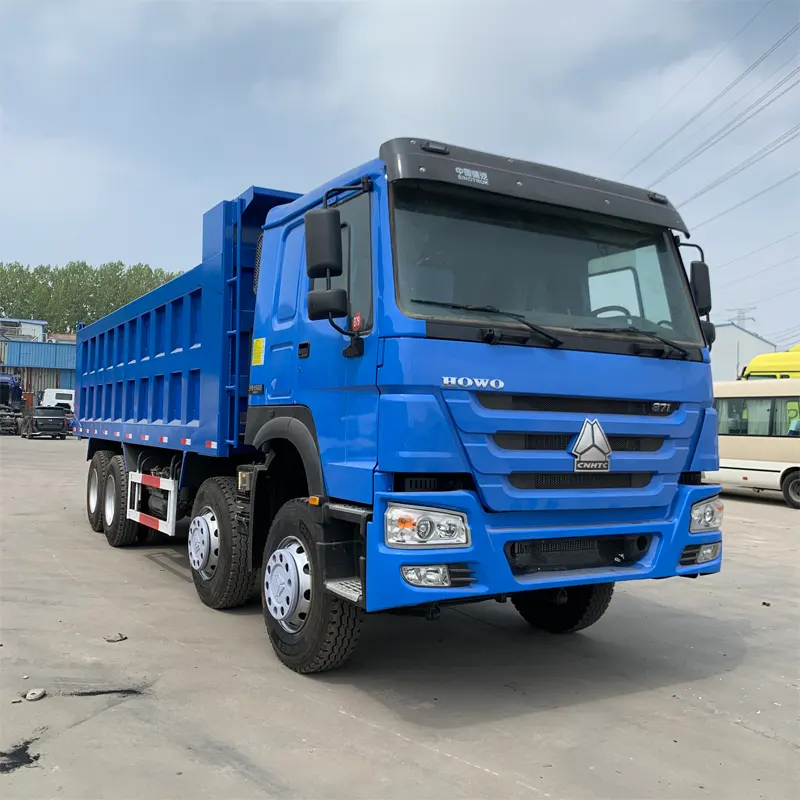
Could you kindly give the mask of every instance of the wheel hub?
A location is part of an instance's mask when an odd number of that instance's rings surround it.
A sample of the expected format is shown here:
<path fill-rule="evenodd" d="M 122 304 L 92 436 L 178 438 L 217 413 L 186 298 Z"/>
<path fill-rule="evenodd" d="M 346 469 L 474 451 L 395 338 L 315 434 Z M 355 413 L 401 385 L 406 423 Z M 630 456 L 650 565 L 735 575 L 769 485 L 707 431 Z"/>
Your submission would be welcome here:
<path fill-rule="evenodd" d="M 795 502 L 800 502 L 800 476 L 792 480 L 789 485 L 789 493 L 792 498 Z"/>
<path fill-rule="evenodd" d="M 110 474 L 105 484 L 104 499 L 104 516 L 106 525 L 110 528 L 113 522 L 116 503 L 116 482 L 113 474 Z"/>
<path fill-rule="evenodd" d="M 311 604 L 311 582 L 310 565 L 304 545 L 296 537 L 286 537 L 269 557 L 264 568 L 264 594 L 266 606 L 270 614 L 287 632 L 296 633 L 302 628 L 306 621 Z"/>
<path fill-rule="evenodd" d="M 96 469 L 92 469 L 90 473 L 89 482 L 89 502 L 90 510 L 93 514 L 96 511 L 99 497 L 99 481 L 98 474 Z"/>
<path fill-rule="evenodd" d="M 217 568 L 219 557 L 219 530 L 215 514 L 212 509 L 206 507 L 201 510 L 200 514 L 192 519 L 189 529 L 188 546 L 189 561 L 193 570 L 206 580 L 210 580 Z"/>

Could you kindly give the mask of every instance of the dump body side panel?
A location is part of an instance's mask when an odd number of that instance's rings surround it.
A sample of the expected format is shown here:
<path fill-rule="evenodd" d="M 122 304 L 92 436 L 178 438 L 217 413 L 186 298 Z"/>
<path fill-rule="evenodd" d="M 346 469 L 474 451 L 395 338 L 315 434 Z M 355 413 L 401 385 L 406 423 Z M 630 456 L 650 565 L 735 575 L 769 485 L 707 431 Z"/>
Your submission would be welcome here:
<path fill-rule="evenodd" d="M 296 195 L 253 187 L 234 201 L 224 201 L 203 215 L 203 262 L 185 274 L 152 291 L 78 332 L 78 435 L 200 453 L 213 456 L 227 456 L 242 446 L 243 417 L 246 409 L 254 308 L 253 273 L 257 240 L 269 208 L 296 199 Z"/>

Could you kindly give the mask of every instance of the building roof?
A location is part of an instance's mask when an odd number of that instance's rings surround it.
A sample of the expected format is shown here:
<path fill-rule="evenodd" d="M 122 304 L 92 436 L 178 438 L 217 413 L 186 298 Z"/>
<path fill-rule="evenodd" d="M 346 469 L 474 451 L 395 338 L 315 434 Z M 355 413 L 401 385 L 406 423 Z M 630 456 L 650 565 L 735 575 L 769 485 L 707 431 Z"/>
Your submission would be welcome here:
<path fill-rule="evenodd" d="M 21 323 L 25 323 L 37 325 L 48 325 L 47 321 L 41 320 L 36 320 L 16 318 L 0 318 L 0 323 L 4 322 Z"/>
<path fill-rule="evenodd" d="M 735 328 L 777 349 L 777 345 L 770 341 L 747 329 L 737 323 L 732 321 L 716 324 L 715 328 L 731 327 Z"/>

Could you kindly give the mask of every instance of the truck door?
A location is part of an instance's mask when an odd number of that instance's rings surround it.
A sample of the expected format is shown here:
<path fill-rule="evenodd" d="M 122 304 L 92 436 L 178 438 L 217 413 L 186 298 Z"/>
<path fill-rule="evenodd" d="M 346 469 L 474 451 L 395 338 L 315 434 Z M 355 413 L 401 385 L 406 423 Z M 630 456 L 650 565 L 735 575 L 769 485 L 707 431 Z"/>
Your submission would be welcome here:
<path fill-rule="evenodd" d="M 326 321 L 311 322 L 308 318 L 305 294 L 301 300 L 302 313 L 298 315 L 297 375 L 295 401 L 310 408 L 313 416 L 329 495 L 339 499 L 368 503 L 372 502 L 372 479 L 377 457 L 377 419 L 378 397 L 376 385 L 377 335 L 373 331 L 373 276 L 375 268 L 374 244 L 378 221 L 377 197 L 373 191 L 351 197 L 336 205 L 340 212 L 342 225 L 343 275 L 332 281 L 333 288 L 347 288 L 350 307 L 348 319 L 338 321 L 340 325 L 361 334 L 364 346 L 363 355 L 348 357 L 343 354 L 351 340 L 338 332 Z M 300 284 L 308 291 L 311 283 L 305 275 L 305 255 L 303 250 Z"/>

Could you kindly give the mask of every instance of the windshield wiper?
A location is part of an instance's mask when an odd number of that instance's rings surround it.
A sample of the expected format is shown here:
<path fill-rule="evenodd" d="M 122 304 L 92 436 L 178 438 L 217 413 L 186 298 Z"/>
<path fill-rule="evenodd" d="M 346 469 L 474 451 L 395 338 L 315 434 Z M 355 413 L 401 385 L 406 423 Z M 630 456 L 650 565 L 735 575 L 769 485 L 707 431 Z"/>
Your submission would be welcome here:
<path fill-rule="evenodd" d="M 624 327 L 605 327 L 583 328 L 576 328 L 575 330 L 587 332 L 629 333 L 633 333 L 647 337 L 654 341 L 658 342 L 664 346 L 664 355 L 668 355 L 668 348 L 680 354 L 684 360 L 689 358 L 691 354 L 688 350 L 675 342 L 667 338 L 653 332 L 632 325 Z"/>
<path fill-rule="evenodd" d="M 411 302 L 418 304 L 438 306 L 458 310 L 462 310 L 483 313 L 491 313 L 507 317 L 516 321 L 550 342 L 552 347 L 558 347 L 562 345 L 563 341 L 546 330 L 546 329 L 531 322 L 523 315 L 512 312 L 502 310 L 490 305 L 485 305 L 479 306 L 467 304 L 461 304 L 442 301 L 411 299 Z"/>

